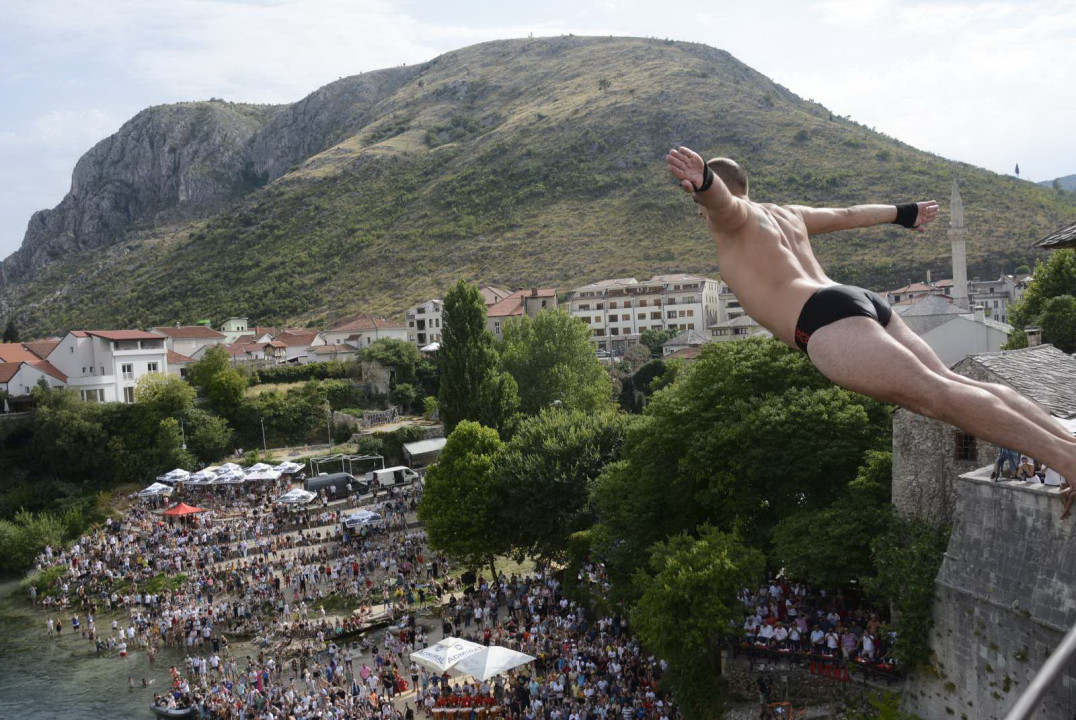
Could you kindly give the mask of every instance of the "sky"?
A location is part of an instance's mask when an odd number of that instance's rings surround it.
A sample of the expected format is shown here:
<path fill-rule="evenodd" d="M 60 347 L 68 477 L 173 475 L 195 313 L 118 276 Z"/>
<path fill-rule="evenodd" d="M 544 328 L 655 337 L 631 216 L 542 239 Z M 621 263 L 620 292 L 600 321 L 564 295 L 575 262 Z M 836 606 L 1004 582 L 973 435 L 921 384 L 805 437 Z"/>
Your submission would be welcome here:
<path fill-rule="evenodd" d="M 1076 38 L 1076 4 L 1070 0 L 932 0 L 770 0 L 673 3 L 637 0 L 547 0 L 525 3 L 477 0 L 0 0 L 0 258 L 18 248 L 32 212 L 57 205 L 70 187 L 71 173 L 79 157 L 146 106 L 214 97 L 242 102 L 281 103 L 297 101 L 328 82 L 364 71 L 427 61 L 442 53 L 487 40 L 569 34 L 655 37 L 704 43 L 725 50 L 802 97 L 925 151 L 1011 175 L 1019 162 L 1022 178 L 1038 181 L 1076 173 L 1076 145 L 1071 139 L 1076 111 L 1076 63 L 1070 59 Z"/>

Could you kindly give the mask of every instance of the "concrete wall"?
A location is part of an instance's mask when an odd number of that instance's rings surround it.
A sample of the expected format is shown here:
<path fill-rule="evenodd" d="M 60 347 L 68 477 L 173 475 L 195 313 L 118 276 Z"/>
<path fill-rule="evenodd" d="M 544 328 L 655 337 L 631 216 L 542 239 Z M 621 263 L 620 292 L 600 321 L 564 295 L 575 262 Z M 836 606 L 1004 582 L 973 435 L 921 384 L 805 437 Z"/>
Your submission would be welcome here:
<path fill-rule="evenodd" d="M 929 719 L 951 717 L 983 720 L 1002 718 L 1076 619 L 1076 536 L 1073 519 L 1061 521 L 1057 489 L 1020 482 L 990 482 L 988 467 L 962 476 L 955 481 L 955 519 L 949 546 L 937 579 L 932 638 L 937 678 L 925 674 L 909 681 L 904 694 L 904 709 Z M 1038 720 L 1070 720 L 1076 712 L 1076 663 L 1071 662 L 1046 695 L 1034 717 Z"/>

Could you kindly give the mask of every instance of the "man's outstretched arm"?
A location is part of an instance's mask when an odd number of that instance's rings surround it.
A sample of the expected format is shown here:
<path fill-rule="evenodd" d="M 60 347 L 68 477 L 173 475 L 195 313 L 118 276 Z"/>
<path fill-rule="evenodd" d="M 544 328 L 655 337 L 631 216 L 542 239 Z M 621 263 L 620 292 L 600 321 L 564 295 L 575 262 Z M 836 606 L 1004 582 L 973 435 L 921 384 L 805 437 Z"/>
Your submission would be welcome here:
<path fill-rule="evenodd" d="M 789 206 L 802 217 L 809 235 L 814 235 L 841 230 L 868 227 L 876 225 L 897 222 L 920 232 L 924 232 L 927 224 L 936 218 L 939 208 L 937 203 L 932 200 L 902 206 L 888 205 L 859 205 L 846 208 L 814 208 L 803 206 Z M 916 206 L 913 211 L 911 205 Z"/>
<path fill-rule="evenodd" d="M 701 156 L 686 147 L 680 147 L 669 152 L 666 158 L 670 172 L 680 183 L 681 187 L 685 192 L 693 194 L 695 202 L 705 209 L 708 222 L 713 230 L 724 233 L 734 232 L 745 224 L 750 216 L 747 203 L 732 194 L 722 180 L 707 168 Z"/>

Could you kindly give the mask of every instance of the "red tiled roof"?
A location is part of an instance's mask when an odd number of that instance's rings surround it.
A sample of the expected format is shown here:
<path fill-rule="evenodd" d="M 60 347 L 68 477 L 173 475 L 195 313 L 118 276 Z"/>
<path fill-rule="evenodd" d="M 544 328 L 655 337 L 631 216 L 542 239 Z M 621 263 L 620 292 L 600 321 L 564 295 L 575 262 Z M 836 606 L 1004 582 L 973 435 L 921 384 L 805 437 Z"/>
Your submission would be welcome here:
<path fill-rule="evenodd" d="M 255 338 L 260 337 L 267 334 L 271 336 L 277 335 L 279 331 L 277 328 L 260 326 L 256 326 L 253 328 L 248 328 L 248 330 L 252 330 Z"/>
<path fill-rule="evenodd" d="M 161 336 L 153 333 L 139 330 L 110 330 L 103 331 L 91 330 L 83 331 L 88 335 L 93 336 L 112 341 L 152 340 L 162 340 Z"/>
<path fill-rule="evenodd" d="M 21 343 L 0 343 L 0 362 L 9 363 L 33 362 L 40 359 L 38 356 L 29 350 Z"/>
<path fill-rule="evenodd" d="M 357 351 L 356 348 L 350 345 L 342 344 L 327 344 L 312 347 L 311 352 L 318 355 L 323 354 L 353 353 Z"/>
<path fill-rule="evenodd" d="M 155 331 L 175 339 L 206 338 L 220 339 L 225 337 L 224 334 L 210 328 L 203 326 L 173 326 L 171 327 L 155 327 L 151 329 Z"/>
<path fill-rule="evenodd" d="M 166 360 L 168 364 L 186 364 L 196 362 L 191 358 L 168 349 Z"/>
<path fill-rule="evenodd" d="M 44 359 L 60 344 L 61 338 L 49 338 L 42 340 L 34 341 L 23 343 L 26 348 L 42 359 Z"/>
<path fill-rule="evenodd" d="M 924 293 L 931 292 L 934 288 L 931 286 L 924 283 L 920 283 L 916 282 L 890 291 L 888 292 L 893 293 L 923 292 Z"/>
<path fill-rule="evenodd" d="M 330 329 L 333 332 L 355 331 L 364 332 L 377 329 L 406 329 L 403 324 L 393 321 L 375 318 L 371 316 L 363 314 L 345 320 Z"/>
<path fill-rule="evenodd" d="M 492 305 L 510 296 L 512 293 L 506 290 L 492 286 L 484 286 L 479 288 L 479 292 L 482 296 L 484 301 L 487 306 Z"/>
<path fill-rule="evenodd" d="M 235 339 L 232 344 L 248 344 L 253 343 L 256 338 L 256 336 L 252 334 L 243 334 Z"/>
<path fill-rule="evenodd" d="M 29 363 L 35 368 L 65 383 L 67 382 L 68 377 L 49 362 L 45 360 Z"/>
<path fill-rule="evenodd" d="M 317 336 L 317 331 L 301 332 L 297 332 L 287 331 L 276 336 L 273 340 L 282 343 L 285 347 L 302 346 L 309 346 Z"/>
<path fill-rule="evenodd" d="M 22 362 L 0 362 L 0 383 L 7 383 L 12 379 L 24 363 Z"/>
<path fill-rule="evenodd" d="M 523 302 L 522 295 L 517 292 L 504 299 L 497 302 L 487 308 L 487 317 L 508 317 L 523 315 Z"/>

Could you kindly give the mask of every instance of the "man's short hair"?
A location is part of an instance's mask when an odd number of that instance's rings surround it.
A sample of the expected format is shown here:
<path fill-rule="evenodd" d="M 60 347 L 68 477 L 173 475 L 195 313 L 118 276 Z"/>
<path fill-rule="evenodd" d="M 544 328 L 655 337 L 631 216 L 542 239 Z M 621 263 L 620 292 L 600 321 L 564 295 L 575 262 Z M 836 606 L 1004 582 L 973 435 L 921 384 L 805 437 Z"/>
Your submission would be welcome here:
<path fill-rule="evenodd" d="M 744 197 L 748 195 L 749 181 L 747 174 L 734 160 L 722 157 L 709 160 L 707 164 L 710 168 L 725 184 L 732 194 Z"/>

